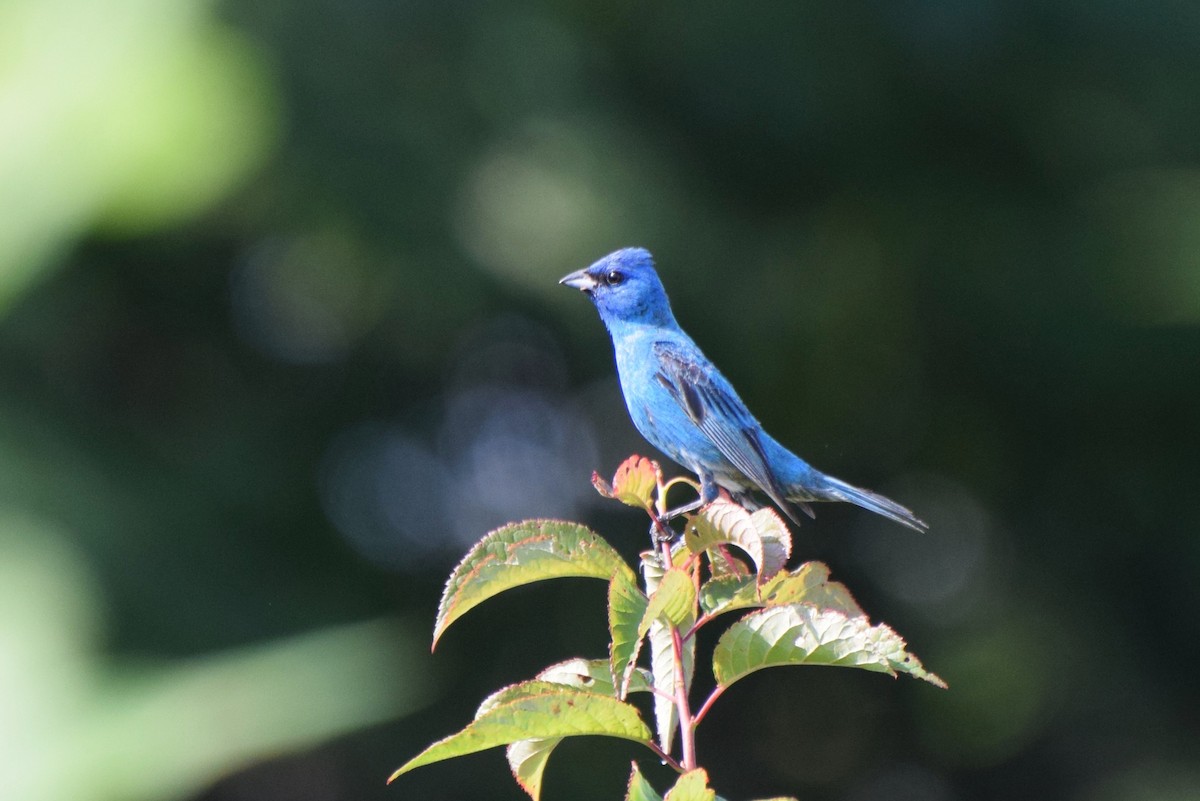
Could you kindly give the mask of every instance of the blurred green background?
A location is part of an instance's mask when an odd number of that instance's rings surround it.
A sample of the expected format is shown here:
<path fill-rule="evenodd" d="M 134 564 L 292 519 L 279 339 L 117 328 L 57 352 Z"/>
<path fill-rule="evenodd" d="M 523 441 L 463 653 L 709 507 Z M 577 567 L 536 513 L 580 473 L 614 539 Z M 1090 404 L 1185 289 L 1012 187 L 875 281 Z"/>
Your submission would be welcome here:
<path fill-rule="evenodd" d="M 699 750 L 717 788 L 732 799 L 788 792 L 806 799 L 1177 801 L 1200 798 L 1200 532 L 1197 528 L 1200 365 L 1200 5 L 1112 0 L 687 4 L 553 2 L 9 0 L 0 5 L 0 788 L 13 801 L 237 801 L 519 797 L 498 750 L 423 769 L 385 789 L 384 777 L 424 745 L 462 726 L 485 694 L 565 657 L 604 655 L 603 584 L 563 581 L 512 593 L 467 616 L 430 656 L 427 642 L 441 582 L 468 545 L 493 526 L 531 515 L 587 519 L 632 557 L 645 543 L 638 515 L 599 503 L 587 479 L 646 447 L 626 422 L 607 339 L 590 305 L 555 279 L 623 245 L 651 248 L 680 318 L 776 437 L 825 470 L 898 498 L 933 524 L 923 537 L 851 508 L 827 508 L 795 536 L 802 557 L 826 559 L 874 617 L 892 623 L 951 691 L 849 671 L 765 671 L 727 694 L 700 731 Z M 664 770 L 627 743 L 568 742 L 549 768 L 547 798 L 616 799 L 633 757 L 664 787 Z"/>

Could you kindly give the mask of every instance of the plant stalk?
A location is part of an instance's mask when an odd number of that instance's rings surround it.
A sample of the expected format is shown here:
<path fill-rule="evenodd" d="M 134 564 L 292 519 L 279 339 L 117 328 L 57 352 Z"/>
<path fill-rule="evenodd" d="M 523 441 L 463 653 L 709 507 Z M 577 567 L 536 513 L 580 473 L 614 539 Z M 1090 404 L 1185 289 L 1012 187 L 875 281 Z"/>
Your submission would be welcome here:
<path fill-rule="evenodd" d="M 671 626 L 676 685 L 675 702 L 678 716 L 681 741 L 681 764 L 686 772 L 696 768 L 694 723 L 688 701 L 683 651 L 683 640 L 678 628 Z"/>

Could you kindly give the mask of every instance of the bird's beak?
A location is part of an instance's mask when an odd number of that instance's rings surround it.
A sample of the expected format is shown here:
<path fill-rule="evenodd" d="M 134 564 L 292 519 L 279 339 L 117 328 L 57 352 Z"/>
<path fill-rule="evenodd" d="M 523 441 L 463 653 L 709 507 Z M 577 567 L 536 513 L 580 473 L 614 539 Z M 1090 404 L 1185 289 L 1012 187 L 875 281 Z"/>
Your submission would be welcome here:
<path fill-rule="evenodd" d="M 595 288 L 597 284 L 596 279 L 585 271 L 581 269 L 565 276 L 559 281 L 560 284 L 575 288 L 585 292 L 589 292 Z"/>

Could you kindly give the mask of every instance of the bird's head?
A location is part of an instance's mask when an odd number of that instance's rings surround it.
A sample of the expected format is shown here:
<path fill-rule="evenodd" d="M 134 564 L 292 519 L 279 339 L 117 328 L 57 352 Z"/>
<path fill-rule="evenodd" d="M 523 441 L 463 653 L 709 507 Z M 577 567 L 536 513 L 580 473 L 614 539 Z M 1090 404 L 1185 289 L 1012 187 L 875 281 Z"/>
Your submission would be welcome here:
<path fill-rule="evenodd" d="M 581 290 L 591 298 L 607 326 L 617 323 L 675 324 L 664 288 L 655 270 L 651 254 L 643 248 L 632 247 L 619 250 L 604 257 L 585 269 L 574 272 L 561 279 L 560 283 Z"/>

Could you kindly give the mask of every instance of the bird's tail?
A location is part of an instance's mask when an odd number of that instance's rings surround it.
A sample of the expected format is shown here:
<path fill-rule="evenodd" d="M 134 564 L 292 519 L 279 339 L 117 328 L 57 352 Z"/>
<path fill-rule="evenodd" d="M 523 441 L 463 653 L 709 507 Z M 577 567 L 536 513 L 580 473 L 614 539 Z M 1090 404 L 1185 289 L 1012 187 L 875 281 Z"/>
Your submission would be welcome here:
<path fill-rule="evenodd" d="M 814 495 L 820 500 L 849 502 L 920 532 L 928 531 L 928 525 L 905 507 L 884 496 L 865 489 L 859 488 L 831 476 L 824 475 Z"/>

